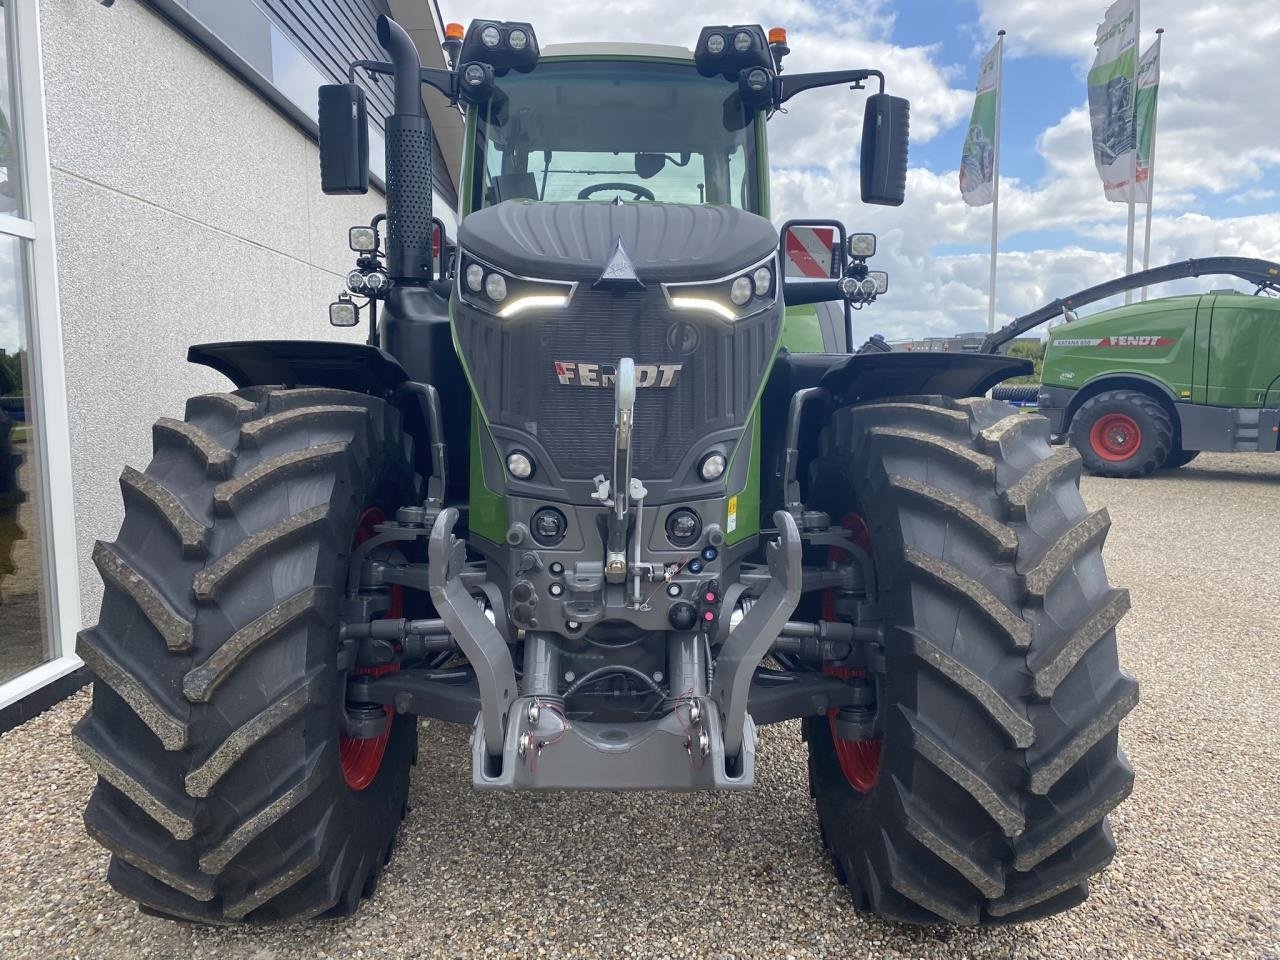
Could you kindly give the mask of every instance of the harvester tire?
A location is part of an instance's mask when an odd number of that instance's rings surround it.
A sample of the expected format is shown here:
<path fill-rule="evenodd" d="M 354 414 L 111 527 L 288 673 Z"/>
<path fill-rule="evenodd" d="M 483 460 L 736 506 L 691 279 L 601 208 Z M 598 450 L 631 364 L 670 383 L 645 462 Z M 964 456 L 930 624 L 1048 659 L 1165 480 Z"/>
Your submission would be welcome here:
<path fill-rule="evenodd" d="M 415 717 L 394 717 L 363 788 L 351 785 L 340 744 L 346 685 L 337 667 L 339 609 L 354 539 L 372 510 L 392 511 L 416 497 L 411 444 L 403 434 L 399 412 L 378 398 L 335 390 L 253 388 L 192 398 L 184 420 L 160 419 L 153 431 L 154 457 L 144 474 L 126 466 L 120 481 L 126 509 L 114 543 L 97 542 L 93 556 L 106 587 L 99 622 L 79 635 L 78 652 L 95 676 L 92 706 L 74 730 L 74 748 L 99 777 L 84 816 L 88 833 L 111 852 L 109 883 L 149 913 L 203 923 L 253 923 L 352 913 L 375 886 L 406 810 L 410 764 L 416 740 Z"/>
<path fill-rule="evenodd" d="M 1068 909 L 1087 897 L 1087 879 L 1107 866 L 1116 850 L 1105 815 L 1130 794 L 1134 774 L 1118 745 L 1118 723 L 1137 704 L 1138 684 L 1118 667 L 1114 626 L 1129 607 L 1128 593 L 1108 585 L 1099 552 L 1109 524 L 1105 509 L 1090 513 L 1079 495 L 1080 457 L 1068 447 L 1050 448 L 1047 421 L 993 400 L 925 397 L 879 402 L 837 410 L 825 432 L 810 477 L 810 503 L 868 534 L 884 628 L 884 670 L 875 674 L 877 758 L 870 783 L 851 778 L 839 751 L 835 718 L 815 717 L 805 720 L 811 786 L 824 842 L 859 908 L 909 924 L 991 924 L 1029 920 Z"/>
<path fill-rule="evenodd" d="M 1085 467 L 1090 473 L 1106 477 L 1131 478 L 1146 476 L 1163 465 L 1174 446 L 1171 418 L 1161 403 L 1144 393 L 1131 390 L 1112 390 L 1100 393 L 1086 400 L 1075 413 L 1068 429 L 1068 441 L 1080 454 Z"/>
<path fill-rule="evenodd" d="M 1163 469 L 1176 469 L 1188 464 L 1196 458 L 1201 451 L 1195 450 L 1186 450 L 1178 448 L 1169 453 L 1162 466 Z"/>

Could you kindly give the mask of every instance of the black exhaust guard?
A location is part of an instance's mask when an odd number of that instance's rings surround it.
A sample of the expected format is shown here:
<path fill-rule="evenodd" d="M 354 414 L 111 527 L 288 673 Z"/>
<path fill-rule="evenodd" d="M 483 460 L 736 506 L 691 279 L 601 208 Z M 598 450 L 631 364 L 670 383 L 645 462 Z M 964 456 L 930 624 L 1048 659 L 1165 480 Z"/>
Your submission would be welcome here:
<path fill-rule="evenodd" d="M 412 39 L 398 23 L 383 14 L 377 21 L 377 38 L 389 56 L 395 70 L 394 87 L 395 112 L 386 121 L 387 267 L 389 275 L 398 282 L 427 283 L 432 279 L 432 233 L 433 135 L 421 95 L 421 63 Z"/>

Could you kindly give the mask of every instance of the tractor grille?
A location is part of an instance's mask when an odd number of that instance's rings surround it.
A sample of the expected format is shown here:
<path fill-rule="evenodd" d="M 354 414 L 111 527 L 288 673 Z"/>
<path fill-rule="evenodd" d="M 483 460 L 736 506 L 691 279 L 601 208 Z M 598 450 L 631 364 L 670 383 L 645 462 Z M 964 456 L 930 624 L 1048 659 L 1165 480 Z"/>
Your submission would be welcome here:
<path fill-rule="evenodd" d="M 770 311 L 732 327 L 713 319 L 670 312 L 658 284 L 620 296 L 591 289 L 589 282 L 580 284 L 567 310 L 521 316 L 517 322 L 499 321 L 453 301 L 459 339 L 489 419 L 533 436 L 542 444 L 564 479 L 586 480 L 599 473 L 609 474 L 613 444 L 614 392 L 612 386 L 585 386 L 576 375 L 571 384 L 560 383 L 556 363 L 614 365 L 625 355 L 641 365 L 681 364 L 673 385 L 638 389 L 632 453 L 635 475 L 642 479 L 672 479 L 683 457 L 713 432 L 743 424 L 771 356 L 782 311 Z M 692 327 L 697 346 L 689 350 L 688 332 Z"/>

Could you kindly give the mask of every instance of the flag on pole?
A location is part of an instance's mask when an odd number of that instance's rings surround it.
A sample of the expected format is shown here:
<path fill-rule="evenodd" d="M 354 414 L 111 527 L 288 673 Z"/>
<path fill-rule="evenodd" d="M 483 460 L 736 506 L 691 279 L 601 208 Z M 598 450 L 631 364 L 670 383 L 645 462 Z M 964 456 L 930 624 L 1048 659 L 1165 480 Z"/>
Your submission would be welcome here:
<path fill-rule="evenodd" d="M 1135 199 L 1139 202 L 1151 203 L 1149 188 L 1155 133 L 1156 110 L 1159 82 L 1159 63 L 1161 39 L 1159 35 L 1139 60 L 1136 109 L 1137 162 Z"/>
<path fill-rule="evenodd" d="M 1137 72 L 1138 0 L 1116 0 L 1107 11 L 1103 23 L 1099 25 L 1095 42 L 1097 52 L 1087 82 L 1095 164 L 1102 179 L 1106 198 L 1120 203 L 1134 200 L 1133 191 L 1137 144 L 1135 101 Z"/>
<path fill-rule="evenodd" d="M 998 90 L 1001 79 L 999 41 L 983 59 L 980 66 L 973 109 L 968 133 L 962 152 L 959 175 L 959 184 L 963 199 L 969 206 L 982 206 L 993 202 L 994 190 L 998 102 Z"/>

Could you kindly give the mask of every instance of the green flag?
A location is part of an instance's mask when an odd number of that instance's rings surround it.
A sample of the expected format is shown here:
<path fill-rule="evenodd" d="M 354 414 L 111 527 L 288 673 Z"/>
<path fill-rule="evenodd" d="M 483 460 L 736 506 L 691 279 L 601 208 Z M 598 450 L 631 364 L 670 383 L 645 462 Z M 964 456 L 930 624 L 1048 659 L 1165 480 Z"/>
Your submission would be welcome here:
<path fill-rule="evenodd" d="M 1156 112 L 1159 82 L 1159 62 L 1161 38 L 1157 37 L 1153 44 L 1142 56 L 1139 63 L 1136 108 L 1137 152 L 1136 193 L 1135 198 L 1137 202 L 1150 202 L 1149 184 L 1156 125 Z"/>
<path fill-rule="evenodd" d="M 993 203 L 997 125 L 998 89 L 1000 82 L 999 41 L 981 61 L 976 90 L 976 95 L 967 137 L 962 152 L 959 175 L 959 184 L 963 199 L 969 206 L 980 206 Z"/>
<path fill-rule="evenodd" d="M 1095 61 L 1088 75 L 1088 95 L 1095 161 L 1108 200 L 1126 202 L 1130 201 L 1136 164 L 1136 138 L 1134 100 L 1137 75 L 1137 0 L 1117 0 L 1108 10 L 1097 31 Z"/>

